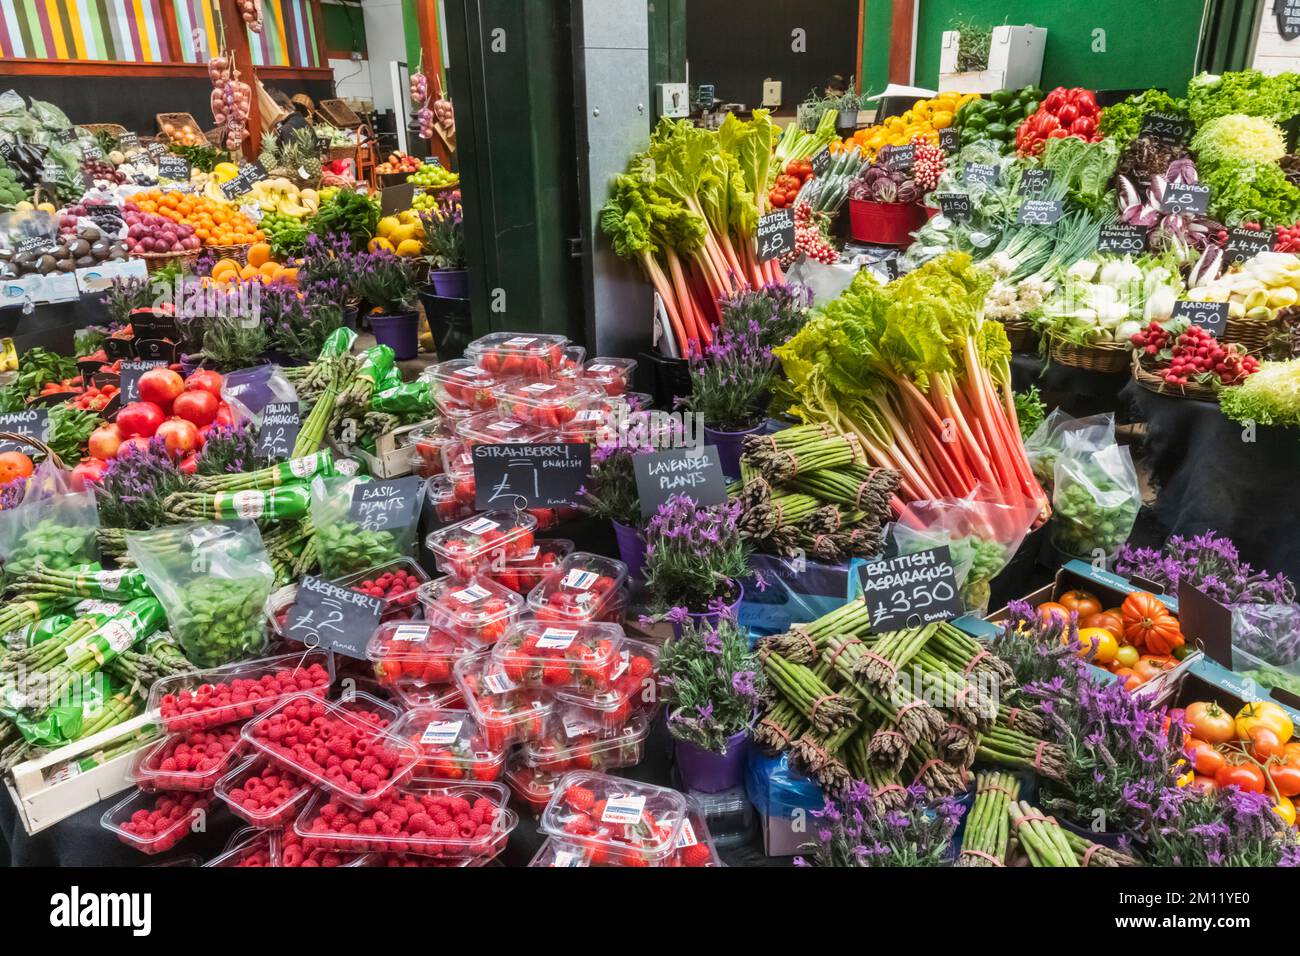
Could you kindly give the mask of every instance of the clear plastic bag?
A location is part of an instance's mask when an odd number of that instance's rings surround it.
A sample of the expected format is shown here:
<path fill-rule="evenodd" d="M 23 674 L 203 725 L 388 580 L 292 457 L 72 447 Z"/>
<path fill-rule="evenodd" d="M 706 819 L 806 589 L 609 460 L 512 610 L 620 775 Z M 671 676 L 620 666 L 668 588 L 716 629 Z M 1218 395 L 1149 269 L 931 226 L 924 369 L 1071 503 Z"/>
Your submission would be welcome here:
<path fill-rule="evenodd" d="M 1070 450 L 1057 459 L 1054 475 L 1052 542 L 1064 554 L 1087 560 L 1103 557 L 1109 559 L 1129 537 L 1141 504 L 1137 473 L 1128 449 L 1116 444 L 1097 450 Z"/>
<path fill-rule="evenodd" d="M 1073 418 L 1058 408 L 1052 411 L 1025 442 L 1026 453 L 1034 474 L 1047 490 L 1051 490 L 1057 459 L 1065 452 L 1086 454 L 1115 444 L 1114 429 L 1114 416 L 1110 413 Z"/>
<path fill-rule="evenodd" d="M 1300 605 L 1288 604 L 1254 605 L 1236 605 L 1232 610 L 1232 642 L 1234 649 L 1243 651 L 1266 664 L 1291 670 L 1300 675 Z"/>
<path fill-rule="evenodd" d="M 890 536 L 899 555 L 909 554 L 948 544 L 960 594 L 968 611 L 986 611 L 990 595 L 990 582 L 1009 562 L 1019 548 L 1037 516 L 1036 504 L 1027 498 L 1013 504 L 999 500 L 981 485 L 970 497 L 911 502 L 891 527 Z"/>
<path fill-rule="evenodd" d="M 32 475 L 22 502 L 14 508 L 0 512 L 0 560 L 3 564 L 3 580 L 8 582 L 18 575 L 33 570 L 39 564 L 51 569 L 64 570 L 93 563 L 96 559 L 98 519 L 97 506 L 92 492 L 76 492 L 71 489 L 65 473 L 46 461 Z"/>
<path fill-rule="evenodd" d="M 261 611 L 273 587 L 274 572 L 257 526 L 248 520 L 219 523 L 198 522 L 142 532 L 127 532 L 127 550 L 166 612 L 171 631 L 189 660 L 200 667 L 218 666 L 248 656 L 264 643 Z"/>
<path fill-rule="evenodd" d="M 314 540 L 322 575 L 329 579 L 389 564 L 413 553 L 418 532 L 419 506 L 415 507 L 412 519 L 403 526 L 377 531 L 364 529 L 351 515 L 353 491 L 359 485 L 373 480 L 366 476 L 340 477 L 318 477 L 312 481 L 311 490 L 312 499 L 311 510 Z"/>

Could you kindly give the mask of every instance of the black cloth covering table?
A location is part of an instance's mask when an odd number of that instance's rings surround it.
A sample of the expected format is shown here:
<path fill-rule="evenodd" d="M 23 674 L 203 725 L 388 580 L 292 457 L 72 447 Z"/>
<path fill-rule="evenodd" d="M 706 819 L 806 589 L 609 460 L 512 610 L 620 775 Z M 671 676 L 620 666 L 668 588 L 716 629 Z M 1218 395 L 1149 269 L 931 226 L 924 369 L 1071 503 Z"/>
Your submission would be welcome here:
<path fill-rule="evenodd" d="M 1133 419 L 1148 425 L 1140 450 L 1157 490 L 1153 514 L 1167 534 L 1191 535 L 1212 529 L 1234 540 L 1243 558 L 1256 567 L 1300 579 L 1300 448 L 1300 433 L 1288 428 L 1256 427 L 1253 436 L 1239 423 L 1224 416 L 1216 403 L 1155 394 L 1131 380 L 1120 394 Z"/>

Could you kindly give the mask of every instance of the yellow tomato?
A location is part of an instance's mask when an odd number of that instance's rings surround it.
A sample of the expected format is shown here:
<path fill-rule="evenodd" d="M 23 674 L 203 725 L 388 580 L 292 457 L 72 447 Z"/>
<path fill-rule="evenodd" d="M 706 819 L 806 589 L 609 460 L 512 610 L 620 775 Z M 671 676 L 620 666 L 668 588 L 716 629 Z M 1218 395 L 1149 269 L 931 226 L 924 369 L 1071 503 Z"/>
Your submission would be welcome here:
<path fill-rule="evenodd" d="M 1118 643 L 1114 635 L 1109 631 L 1103 628 L 1084 628 L 1079 630 L 1079 639 L 1083 646 L 1079 656 L 1088 658 L 1096 647 L 1095 656 L 1091 657 L 1092 662 L 1101 665 L 1109 664 L 1115 660 L 1118 652 Z"/>
<path fill-rule="evenodd" d="M 1278 796 L 1278 802 L 1273 806 L 1273 810 L 1290 826 L 1294 827 L 1296 823 L 1296 810 L 1292 800 L 1284 796 Z"/>
<path fill-rule="evenodd" d="M 1244 740 L 1249 738 L 1250 732 L 1255 726 L 1264 725 L 1274 730 L 1283 744 L 1289 741 L 1294 733 L 1294 722 L 1282 707 L 1272 701 L 1255 701 L 1248 704 L 1237 713 L 1235 727 L 1238 739 Z"/>
<path fill-rule="evenodd" d="M 1127 667 L 1132 667 L 1136 665 L 1140 658 L 1140 651 L 1133 645 L 1124 644 L 1120 646 L 1117 651 L 1115 660 L 1120 666 Z"/>

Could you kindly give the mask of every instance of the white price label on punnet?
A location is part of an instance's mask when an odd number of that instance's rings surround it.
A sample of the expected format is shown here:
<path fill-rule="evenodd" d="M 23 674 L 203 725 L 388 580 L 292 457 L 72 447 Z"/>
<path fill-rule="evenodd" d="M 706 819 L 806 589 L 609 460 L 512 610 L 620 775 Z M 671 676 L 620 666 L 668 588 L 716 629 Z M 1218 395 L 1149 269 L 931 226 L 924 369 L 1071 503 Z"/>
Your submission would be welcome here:
<path fill-rule="evenodd" d="M 454 743 L 459 734 L 464 721 L 433 721 L 428 724 L 421 736 L 421 743 L 427 745 L 440 745 L 445 746 Z"/>
<path fill-rule="evenodd" d="M 578 633 L 577 629 L 565 628 L 547 627 L 539 637 L 536 647 L 552 650 L 560 650 L 567 649 L 576 637 Z"/>
<path fill-rule="evenodd" d="M 397 626 L 392 635 L 392 640 L 402 642 L 408 642 L 421 641 L 427 638 L 431 628 L 427 625 L 404 624 Z"/>
<path fill-rule="evenodd" d="M 646 800 L 645 795 L 618 795 L 608 799 L 602 817 L 602 822 L 616 824 L 633 824 L 639 822 L 643 813 Z"/>

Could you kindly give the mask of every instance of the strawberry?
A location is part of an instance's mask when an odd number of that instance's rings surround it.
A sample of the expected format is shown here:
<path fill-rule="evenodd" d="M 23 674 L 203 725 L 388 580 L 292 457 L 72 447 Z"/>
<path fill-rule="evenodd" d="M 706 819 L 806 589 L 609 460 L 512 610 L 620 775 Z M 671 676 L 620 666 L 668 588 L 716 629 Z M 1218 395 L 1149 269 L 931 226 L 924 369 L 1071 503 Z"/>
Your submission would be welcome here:
<path fill-rule="evenodd" d="M 571 678 L 569 667 L 562 661 L 555 660 L 547 663 L 542 670 L 542 682 L 549 686 L 563 686 L 569 683 Z"/>
<path fill-rule="evenodd" d="M 584 813 L 592 809 L 596 803 L 594 791 L 575 785 L 570 787 L 565 791 L 564 798 L 569 807 L 577 812 Z"/>

